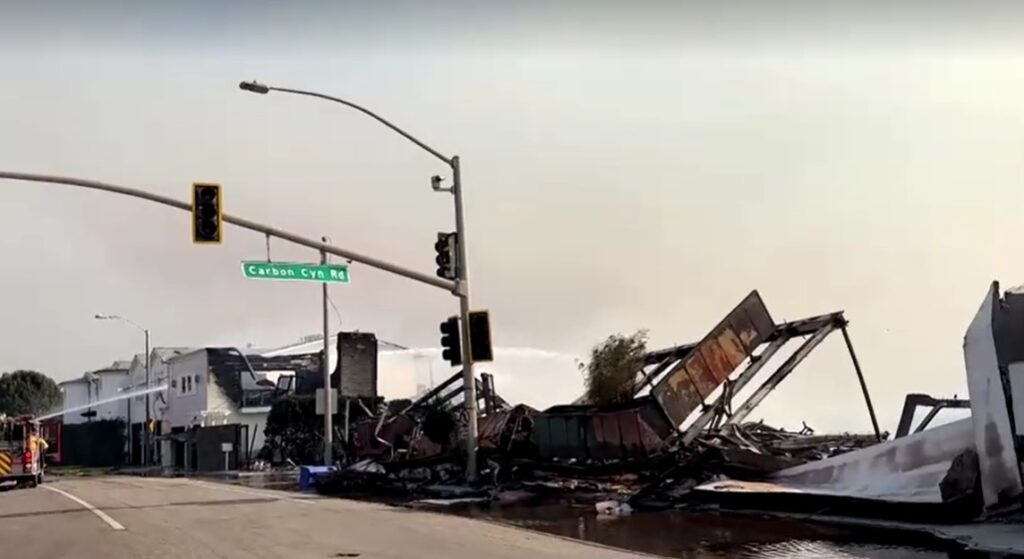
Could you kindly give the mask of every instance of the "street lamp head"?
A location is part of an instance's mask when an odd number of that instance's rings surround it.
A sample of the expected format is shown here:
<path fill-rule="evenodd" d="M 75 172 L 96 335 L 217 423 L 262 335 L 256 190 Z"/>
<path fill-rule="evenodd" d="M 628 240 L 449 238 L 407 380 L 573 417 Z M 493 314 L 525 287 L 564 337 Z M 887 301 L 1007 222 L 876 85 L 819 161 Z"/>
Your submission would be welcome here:
<path fill-rule="evenodd" d="M 239 82 L 239 88 L 243 90 L 261 94 L 266 94 L 271 90 L 268 86 L 255 81 L 247 82 Z"/>

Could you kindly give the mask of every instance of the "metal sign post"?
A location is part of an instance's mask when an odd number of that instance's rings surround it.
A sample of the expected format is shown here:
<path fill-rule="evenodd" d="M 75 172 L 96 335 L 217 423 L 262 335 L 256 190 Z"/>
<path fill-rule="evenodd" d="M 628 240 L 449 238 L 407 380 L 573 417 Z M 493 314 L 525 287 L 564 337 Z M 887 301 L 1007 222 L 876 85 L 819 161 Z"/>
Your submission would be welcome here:
<path fill-rule="evenodd" d="M 233 450 L 233 443 L 225 442 L 221 444 L 221 449 L 224 455 L 224 471 L 229 471 L 229 460 L 230 454 Z"/>
<path fill-rule="evenodd" d="M 331 388 L 331 373 L 329 365 L 329 337 L 328 314 L 328 285 L 326 281 L 322 285 L 322 309 L 323 331 L 323 351 L 322 366 L 323 380 L 325 389 Z M 329 411 L 324 416 L 324 447 L 323 456 L 324 466 L 331 466 L 333 462 L 333 414 L 335 410 L 336 404 L 325 406 Z M 321 251 L 321 267 L 327 268 L 327 252 Z M 349 280 L 345 269 L 345 283 Z M 340 352 L 337 359 L 340 365 L 341 357 Z M 339 389 L 342 387 L 339 378 Z M 324 394 L 335 392 L 332 390 Z"/>

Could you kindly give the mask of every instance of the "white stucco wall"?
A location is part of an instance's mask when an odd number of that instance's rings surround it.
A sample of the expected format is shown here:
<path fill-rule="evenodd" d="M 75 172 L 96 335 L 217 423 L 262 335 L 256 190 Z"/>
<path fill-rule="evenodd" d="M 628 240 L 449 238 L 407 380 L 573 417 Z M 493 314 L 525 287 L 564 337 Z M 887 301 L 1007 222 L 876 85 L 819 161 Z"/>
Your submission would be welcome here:
<path fill-rule="evenodd" d="M 133 391 L 143 390 L 147 387 L 146 380 L 145 357 L 141 354 L 137 354 L 133 360 L 129 371 L 128 380 L 125 384 L 125 391 Z M 146 395 L 138 395 L 130 398 L 131 414 L 133 423 L 142 423 L 145 419 Z M 151 354 L 150 386 L 157 386 L 166 380 L 166 368 L 162 366 L 157 366 L 159 359 Z M 150 395 L 151 407 L 151 414 L 154 420 L 158 421 L 163 420 L 163 411 L 164 405 L 160 403 L 159 396 L 155 393 Z M 164 394 L 165 400 L 168 395 Z"/>
<path fill-rule="evenodd" d="M 83 379 L 79 378 L 59 384 L 63 395 L 63 409 L 69 409 L 87 404 L 90 401 L 87 394 L 87 384 Z M 80 415 L 82 410 L 64 414 L 62 419 L 64 423 L 71 424 L 83 423 L 88 420 Z"/>
<path fill-rule="evenodd" d="M 122 394 L 119 390 L 124 384 L 128 373 L 111 371 L 109 372 L 89 373 L 88 380 L 84 377 L 60 384 L 64 400 L 63 409 L 69 409 L 117 397 Z M 127 419 L 127 398 L 91 407 L 97 414 L 92 420 L 111 419 Z M 85 423 L 91 419 L 80 415 L 87 410 L 77 410 L 63 415 L 63 421 L 68 424 Z"/>
<path fill-rule="evenodd" d="M 202 414 L 207 408 L 207 397 L 209 382 L 207 370 L 207 355 L 205 349 L 201 349 L 170 359 L 166 365 L 166 371 L 168 387 L 166 392 L 167 408 L 164 417 L 171 427 L 187 427 L 201 422 Z M 186 383 L 186 379 L 191 379 L 192 385 L 192 391 L 184 394 L 181 387 Z"/>

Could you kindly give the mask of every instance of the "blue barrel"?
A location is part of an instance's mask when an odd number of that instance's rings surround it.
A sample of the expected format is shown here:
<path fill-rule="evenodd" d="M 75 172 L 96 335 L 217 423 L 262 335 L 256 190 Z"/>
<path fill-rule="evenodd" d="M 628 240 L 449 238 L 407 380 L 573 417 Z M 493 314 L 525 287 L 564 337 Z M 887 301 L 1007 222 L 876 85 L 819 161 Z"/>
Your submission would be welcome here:
<path fill-rule="evenodd" d="M 300 490 L 304 491 L 312 488 L 316 477 L 336 470 L 334 466 L 300 466 L 298 484 Z"/>

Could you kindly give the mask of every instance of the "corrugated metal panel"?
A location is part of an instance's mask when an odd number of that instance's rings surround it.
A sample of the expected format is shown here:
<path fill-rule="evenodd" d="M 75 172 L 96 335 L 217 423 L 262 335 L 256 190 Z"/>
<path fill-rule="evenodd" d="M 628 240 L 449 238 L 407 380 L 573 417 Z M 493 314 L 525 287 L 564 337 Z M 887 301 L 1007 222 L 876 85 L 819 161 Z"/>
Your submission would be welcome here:
<path fill-rule="evenodd" d="M 607 414 L 597 414 L 593 419 L 594 442 L 591 446 L 591 452 L 594 457 L 599 458 L 617 457 L 619 454 L 619 447 L 621 440 L 619 425 L 615 417 Z"/>
<path fill-rule="evenodd" d="M 648 397 L 634 401 L 626 406 L 617 406 L 611 409 L 585 406 L 557 406 L 534 417 L 533 438 L 541 457 L 547 459 L 623 459 L 642 458 L 659 452 L 664 445 L 664 440 L 673 430 L 657 403 Z"/>
<path fill-rule="evenodd" d="M 392 449 L 410 438 L 416 426 L 415 421 L 404 415 L 397 415 L 386 419 L 380 428 L 379 437 L 388 443 L 386 444 L 378 440 L 376 435 L 378 420 L 374 418 L 357 423 L 355 427 L 355 454 L 359 458 L 386 456 L 390 457 Z"/>
<path fill-rule="evenodd" d="M 735 308 L 679 363 L 653 388 L 651 393 L 658 401 L 675 426 L 680 425 L 753 351 L 775 331 L 775 325 L 762 300 L 755 289 Z"/>
<path fill-rule="evenodd" d="M 478 444 L 481 449 L 493 450 L 508 442 L 502 440 L 506 435 L 511 436 L 512 430 L 524 428 L 520 425 L 518 428 L 515 423 L 520 422 L 525 418 L 535 415 L 536 411 L 524 405 L 519 405 L 511 409 L 491 413 L 478 420 Z"/>

